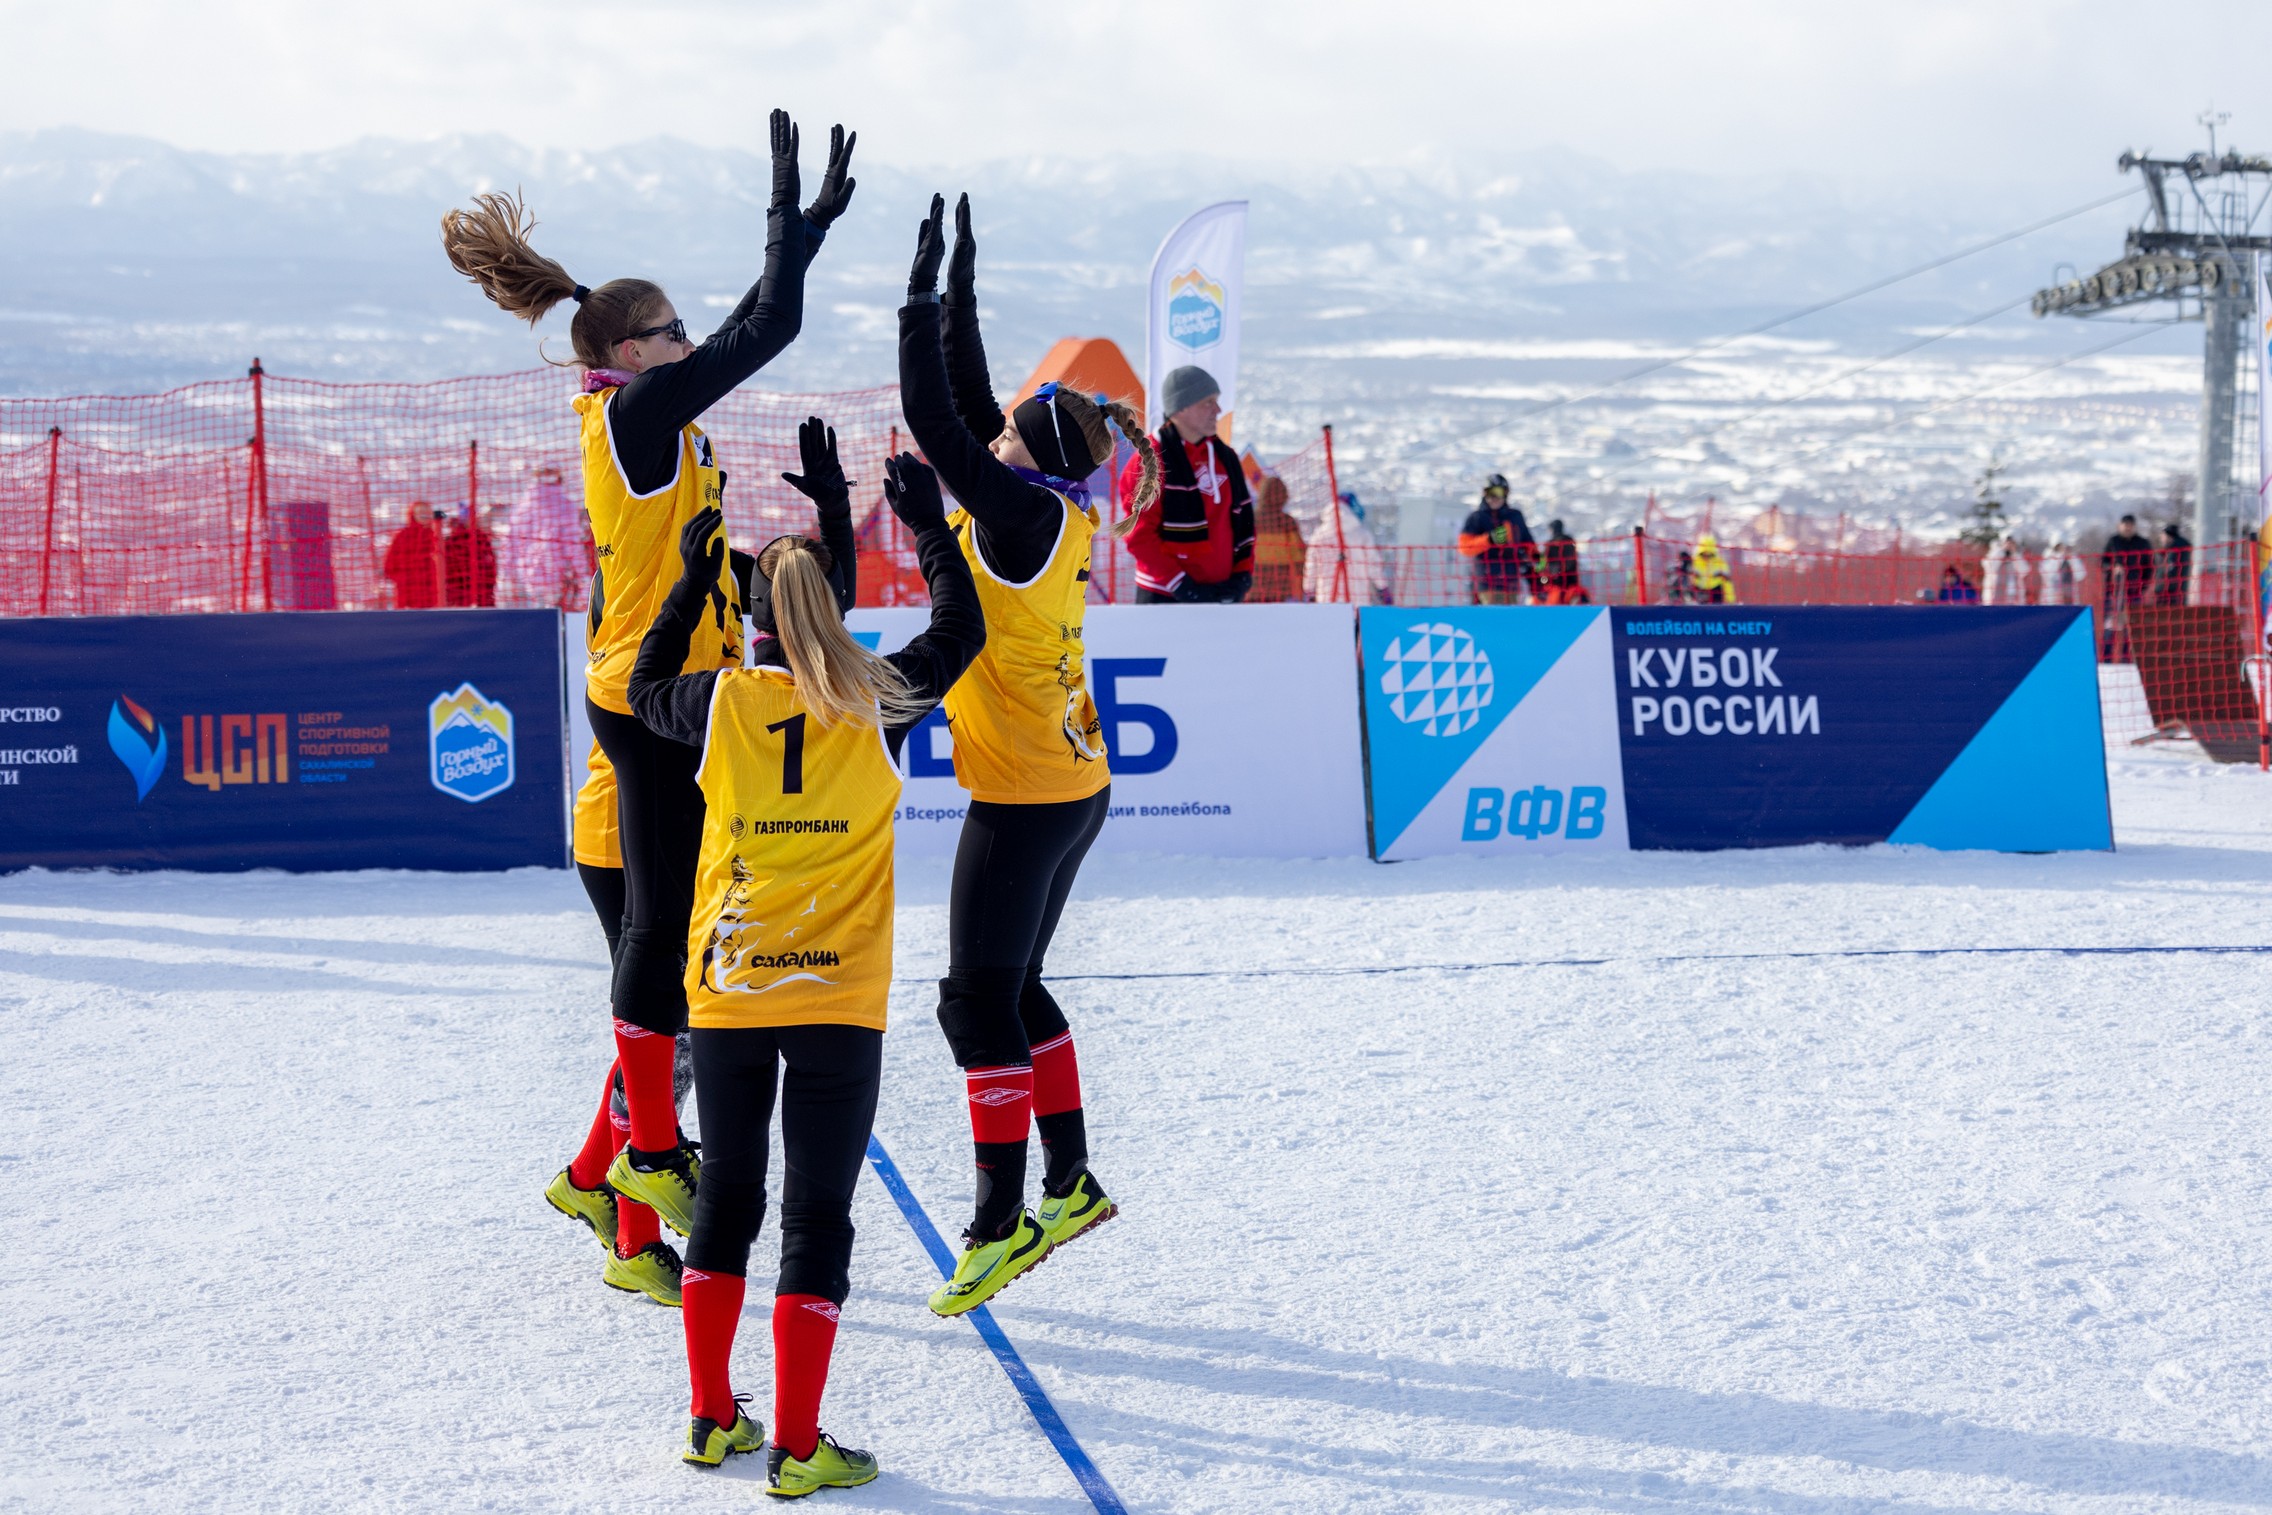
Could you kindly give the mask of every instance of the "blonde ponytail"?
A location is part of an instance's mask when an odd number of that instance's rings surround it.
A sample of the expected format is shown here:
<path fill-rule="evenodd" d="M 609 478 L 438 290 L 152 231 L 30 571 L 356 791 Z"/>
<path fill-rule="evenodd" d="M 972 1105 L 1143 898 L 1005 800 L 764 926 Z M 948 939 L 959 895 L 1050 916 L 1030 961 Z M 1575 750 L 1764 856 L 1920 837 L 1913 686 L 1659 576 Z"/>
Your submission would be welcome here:
<path fill-rule="evenodd" d="M 758 569 L 770 583 L 774 623 L 802 701 L 823 728 L 842 718 L 873 721 L 879 712 L 883 726 L 905 724 L 922 716 L 931 703 L 914 696 L 901 673 L 887 661 L 863 647 L 847 631 L 820 554 L 826 550 L 806 537 L 786 536 L 769 545 L 760 555 Z"/>

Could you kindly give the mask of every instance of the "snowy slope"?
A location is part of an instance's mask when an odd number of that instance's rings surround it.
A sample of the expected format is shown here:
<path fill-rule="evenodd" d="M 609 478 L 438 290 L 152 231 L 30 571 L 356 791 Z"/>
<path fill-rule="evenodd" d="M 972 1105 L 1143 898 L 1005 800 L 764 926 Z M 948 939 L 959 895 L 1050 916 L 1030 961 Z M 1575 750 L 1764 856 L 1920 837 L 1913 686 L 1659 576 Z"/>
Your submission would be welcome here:
<path fill-rule="evenodd" d="M 2262 944 L 2272 871 L 2272 784 L 2254 772 L 2130 761 L 2114 772 L 2120 853 L 2032 858 L 1857 850 L 1368 866 L 1100 859 L 1089 868 L 1053 962 L 1081 1041 L 1099 1166 L 1127 1213 L 1004 1295 L 998 1315 L 1104 1470 L 1136 1510 L 1529 1510 L 1563 1512 L 2233 1511 L 2272 1505 L 2265 1133 L 2272 1116 L 2261 955 L 1837 956 L 1907 947 Z M 0 1313 L 0 1509 L 749 1509 L 761 1469 L 699 1475 L 674 1461 L 685 1402 L 676 1315 L 598 1285 L 598 1249 L 538 1194 L 583 1129 L 605 1060 L 600 937 L 571 877 L 20 875 L 0 881 L 0 1005 L 14 1034 L 0 1089 L 20 1119 L 5 1164 L 26 1204 Z M 855 1284 L 823 1423 L 883 1457 L 885 1478 L 831 1508 L 1069 1513 L 1087 1507 L 968 1329 L 922 1310 L 933 1275 L 872 1177 L 857 1197 Z M 908 869 L 880 1133 L 944 1230 L 969 1202 L 963 1112 L 923 983 L 943 967 L 943 873 Z M 746 1323 L 737 1377 L 765 1402 L 768 1333 Z"/>

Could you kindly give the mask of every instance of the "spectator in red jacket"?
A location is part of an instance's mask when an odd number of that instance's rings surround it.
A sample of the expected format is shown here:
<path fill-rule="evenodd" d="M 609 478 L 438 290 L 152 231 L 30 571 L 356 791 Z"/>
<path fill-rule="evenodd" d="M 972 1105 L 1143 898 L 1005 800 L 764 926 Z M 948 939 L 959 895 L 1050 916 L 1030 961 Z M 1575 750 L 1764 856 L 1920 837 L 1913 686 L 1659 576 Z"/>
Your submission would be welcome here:
<path fill-rule="evenodd" d="M 480 522 L 477 509 L 469 503 L 451 522 L 443 541 L 444 603 L 451 606 L 495 606 L 498 575 L 498 561 L 490 531 Z"/>
<path fill-rule="evenodd" d="M 421 499 L 410 503 L 405 522 L 388 545 L 381 572 L 393 587 L 395 608 L 433 608 L 441 603 L 442 536 L 429 503 Z"/>
<path fill-rule="evenodd" d="M 1215 433 L 1221 412 L 1219 384 L 1202 368 L 1186 366 L 1171 371 L 1162 382 L 1160 400 L 1166 419 L 1158 434 L 1162 489 L 1158 500 L 1142 513 L 1124 541 L 1137 566 L 1137 603 L 1201 602 L 1237 603 L 1253 588 L 1255 513 L 1243 468 L 1235 453 Z M 1142 458 L 1132 457 L 1120 477 L 1121 498 L 1134 498 Z"/>

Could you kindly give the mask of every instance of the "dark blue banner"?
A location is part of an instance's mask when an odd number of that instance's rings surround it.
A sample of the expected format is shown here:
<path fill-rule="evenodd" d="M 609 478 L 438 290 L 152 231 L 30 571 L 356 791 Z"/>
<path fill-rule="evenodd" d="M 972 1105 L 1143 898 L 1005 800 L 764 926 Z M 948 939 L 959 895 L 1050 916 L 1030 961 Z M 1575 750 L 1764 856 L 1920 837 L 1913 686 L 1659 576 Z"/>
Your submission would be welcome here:
<path fill-rule="evenodd" d="M 0 621 L 0 868 L 92 866 L 213 870 L 404 868 L 470 870 L 565 865 L 564 675 L 559 615 L 551 611 L 452 610 L 416 612 L 269 614 Z"/>
<path fill-rule="evenodd" d="M 1892 841 L 1935 846 L 2043 850 L 2111 847 L 2089 610 L 2063 607 L 1708 607 L 1612 610 L 1612 651 L 1629 841 L 1632 847 L 1685 849 Z"/>

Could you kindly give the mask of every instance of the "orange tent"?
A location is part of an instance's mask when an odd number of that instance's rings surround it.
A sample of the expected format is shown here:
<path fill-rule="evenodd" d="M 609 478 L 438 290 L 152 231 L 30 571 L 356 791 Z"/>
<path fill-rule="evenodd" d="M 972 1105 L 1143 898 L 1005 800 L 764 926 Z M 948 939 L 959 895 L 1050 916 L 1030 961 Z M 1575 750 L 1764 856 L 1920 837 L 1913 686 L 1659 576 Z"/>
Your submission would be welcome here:
<path fill-rule="evenodd" d="M 1101 393 L 1112 399 L 1126 401 L 1141 414 L 1146 406 L 1142 382 L 1115 342 L 1105 338 L 1068 338 L 1061 339 L 1053 346 L 1007 404 L 1012 409 L 1044 383 L 1054 381 L 1089 395 Z"/>

